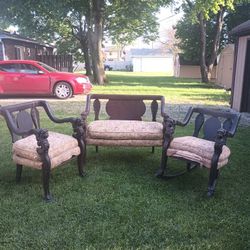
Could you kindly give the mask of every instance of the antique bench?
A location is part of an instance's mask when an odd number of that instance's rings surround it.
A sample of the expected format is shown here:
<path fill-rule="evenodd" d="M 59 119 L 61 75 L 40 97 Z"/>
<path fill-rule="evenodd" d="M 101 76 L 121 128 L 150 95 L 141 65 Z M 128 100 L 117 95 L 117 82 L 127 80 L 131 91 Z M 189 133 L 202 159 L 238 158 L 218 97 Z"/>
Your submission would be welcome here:
<path fill-rule="evenodd" d="M 29 102 L 6 106 L 2 106 L 0 110 L 0 114 L 4 117 L 11 135 L 13 144 L 12 148 L 13 160 L 16 164 L 16 181 L 19 182 L 21 178 L 22 168 L 25 166 L 37 169 L 42 170 L 42 177 L 45 201 L 51 201 L 52 199 L 49 188 L 50 170 L 59 166 L 76 156 L 77 160 L 79 175 L 84 177 L 84 163 L 85 147 L 83 137 L 83 126 L 81 118 L 66 118 L 60 119 L 55 117 L 47 102 L 43 101 L 32 101 Z M 38 108 L 43 108 L 50 120 L 56 123 L 70 123 L 73 128 L 73 136 L 71 136 L 60 133 L 50 131 L 40 127 L 40 116 Z"/>
<path fill-rule="evenodd" d="M 85 111 L 81 115 L 83 120 L 85 133 L 85 139 L 86 145 L 92 145 L 96 146 L 96 152 L 99 146 L 118 146 L 141 147 L 152 147 L 152 152 L 154 152 L 154 147 L 162 147 L 164 138 L 163 136 L 165 128 L 164 122 L 168 117 L 165 111 L 165 100 L 163 96 L 151 95 L 119 95 L 99 94 L 87 95 Z M 87 119 L 90 111 L 92 101 L 93 101 L 94 117 L 94 121 L 87 123 Z M 151 117 L 151 120 L 145 120 L 146 105 L 148 101 L 150 109 L 148 112 Z M 100 119 L 101 106 L 106 111 L 106 115 L 105 119 Z M 156 120 L 158 110 L 160 108 L 161 122 Z"/>
<path fill-rule="evenodd" d="M 198 166 L 203 166 L 210 170 L 207 195 L 210 196 L 214 195 L 216 182 L 220 169 L 227 164 L 230 154 L 230 149 L 226 146 L 227 138 L 235 135 L 241 114 L 219 111 L 214 109 L 190 108 L 187 113 L 186 116 L 182 122 L 168 118 L 166 120 L 166 128 L 164 136 L 165 137 L 163 149 L 165 157 L 162 160 L 162 165 L 155 175 L 158 177 L 167 179 L 181 175 L 188 171 Z M 187 162 L 187 170 L 176 174 L 169 174 L 167 166 L 167 161 L 168 157 L 184 160 Z M 197 114 L 197 115 L 194 121 L 194 131 L 192 136 L 174 137 L 175 126 L 185 127 L 190 121 L 193 114 Z M 202 138 L 198 138 L 200 134 Z M 203 131 L 200 130 L 203 126 Z"/>

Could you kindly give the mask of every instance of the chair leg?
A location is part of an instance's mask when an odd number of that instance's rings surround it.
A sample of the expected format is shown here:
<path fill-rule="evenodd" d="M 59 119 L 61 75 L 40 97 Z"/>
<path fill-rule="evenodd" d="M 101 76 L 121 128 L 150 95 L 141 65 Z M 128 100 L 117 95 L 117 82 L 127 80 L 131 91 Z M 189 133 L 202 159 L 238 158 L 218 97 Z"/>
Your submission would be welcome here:
<path fill-rule="evenodd" d="M 154 153 L 155 151 L 155 147 L 153 145 L 152 150 L 151 152 Z"/>
<path fill-rule="evenodd" d="M 86 155 L 86 145 L 83 140 L 79 140 L 78 143 L 79 146 L 81 151 L 80 155 L 77 157 L 78 171 L 80 176 L 82 177 L 86 176 L 86 173 L 84 169 L 85 169 Z"/>
<path fill-rule="evenodd" d="M 99 147 L 97 146 L 94 148 L 96 149 L 96 153 L 100 152 L 99 151 Z"/>
<path fill-rule="evenodd" d="M 43 187 L 44 191 L 44 200 L 47 202 L 51 202 L 53 200 L 51 195 L 50 192 L 49 188 L 50 174 L 51 166 L 50 161 L 43 163 L 42 170 Z"/>
<path fill-rule="evenodd" d="M 161 163 L 160 167 L 155 174 L 155 176 L 161 178 L 159 177 L 163 177 L 166 170 L 167 165 L 167 161 L 168 157 L 167 156 L 166 151 L 163 147 L 162 152 Z"/>
<path fill-rule="evenodd" d="M 219 170 L 217 170 L 217 169 L 213 171 L 211 167 L 210 172 L 208 186 L 207 196 L 210 197 L 212 197 L 213 196 L 215 191 L 217 178 L 219 174 Z"/>
<path fill-rule="evenodd" d="M 19 164 L 16 164 L 16 182 L 19 183 L 21 179 L 22 172 L 23 166 Z"/>

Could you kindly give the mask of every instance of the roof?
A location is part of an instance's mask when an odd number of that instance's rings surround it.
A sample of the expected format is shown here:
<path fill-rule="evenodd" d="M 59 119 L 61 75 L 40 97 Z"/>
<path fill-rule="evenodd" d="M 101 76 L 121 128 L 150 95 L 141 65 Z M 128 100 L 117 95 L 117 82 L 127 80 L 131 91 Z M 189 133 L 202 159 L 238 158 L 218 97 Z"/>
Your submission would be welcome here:
<path fill-rule="evenodd" d="M 0 30 L 0 39 L 10 39 L 20 41 L 36 44 L 41 45 L 45 47 L 47 47 L 54 48 L 52 47 L 54 46 L 50 45 L 36 41 L 36 40 L 25 37 L 15 33 L 11 33 L 3 30 Z"/>
<path fill-rule="evenodd" d="M 241 36 L 250 35 L 250 20 L 247 21 L 237 26 L 230 31 L 230 35 Z"/>
<path fill-rule="evenodd" d="M 148 49 L 144 48 L 146 49 L 131 49 L 130 54 L 131 52 L 131 57 L 168 57 L 172 55 L 172 52 L 170 50 L 164 49 Z"/>

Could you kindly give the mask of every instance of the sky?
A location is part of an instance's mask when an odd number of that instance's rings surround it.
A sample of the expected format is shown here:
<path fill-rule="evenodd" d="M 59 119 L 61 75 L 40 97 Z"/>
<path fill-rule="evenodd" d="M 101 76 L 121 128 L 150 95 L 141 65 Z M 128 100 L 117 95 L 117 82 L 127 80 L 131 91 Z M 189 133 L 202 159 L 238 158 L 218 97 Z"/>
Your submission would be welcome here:
<path fill-rule="evenodd" d="M 154 42 L 152 42 L 149 44 L 144 43 L 142 38 L 137 39 L 133 44 L 132 46 L 136 48 L 155 48 L 160 46 L 161 41 L 166 41 L 167 37 L 167 30 L 171 29 L 177 22 L 179 20 L 180 20 L 183 15 L 183 13 L 181 12 L 177 14 L 177 13 L 173 12 L 175 11 L 170 7 L 166 8 L 161 8 L 159 13 L 157 15 L 158 20 L 159 24 L 159 37 L 158 41 Z"/>

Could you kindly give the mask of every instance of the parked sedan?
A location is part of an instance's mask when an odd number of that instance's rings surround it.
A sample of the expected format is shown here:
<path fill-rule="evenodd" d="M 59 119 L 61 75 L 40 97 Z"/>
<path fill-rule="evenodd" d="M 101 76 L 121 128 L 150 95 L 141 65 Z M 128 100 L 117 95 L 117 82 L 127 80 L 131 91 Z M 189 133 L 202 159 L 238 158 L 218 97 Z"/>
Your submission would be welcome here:
<path fill-rule="evenodd" d="M 53 95 L 61 99 L 65 99 L 77 94 L 85 94 L 89 93 L 92 88 L 91 84 L 88 77 L 82 74 L 77 74 L 65 72 L 61 72 L 41 62 L 28 60 L 10 60 L 6 61 L 0 61 L 0 95 Z"/>

